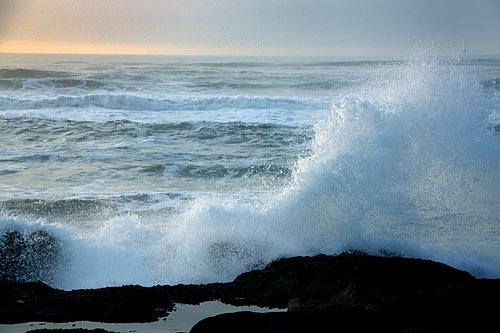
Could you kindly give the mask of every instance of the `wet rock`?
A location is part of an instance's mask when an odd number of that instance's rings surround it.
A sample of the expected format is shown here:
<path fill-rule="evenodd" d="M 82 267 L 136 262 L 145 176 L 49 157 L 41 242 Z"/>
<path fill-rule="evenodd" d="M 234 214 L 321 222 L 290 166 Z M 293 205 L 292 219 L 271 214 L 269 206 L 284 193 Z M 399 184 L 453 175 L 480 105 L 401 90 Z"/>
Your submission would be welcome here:
<path fill-rule="evenodd" d="M 13 230 L 11 231 L 7 231 L 2 235 L 0 243 L 0 279 L 7 280 L 17 280 L 18 271 L 19 272 L 23 271 L 23 254 L 25 247 L 25 241 L 23 235 L 17 231 Z"/>
<path fill-rule="evenodd" d="M 115 332 L 102 329 L 88 329 L 76 328 L 73 328 L 69 329 L 36 329 L 25 332 L 28 333 L 77 333 L 115 333 Z"/>
<path fill-rule="evenodd" d="M 16 230 L 6 230 L 0 237 L 0 280 L 19 281 L 42 281 L 49 283 L 55 279 L 62 261 L 61 243 L 53 236 L 46 231 L 40 230 L 22 233 Z"/>
<path fill-rule="evenodd" d="M 234 305 L 255 305 L 272 308 L 290 309 L 290 311 L 259 314 L 249 313 L 226 314 L 203 320 L 193 328 L 193 332 L 289 332 L 320 331 L 325 325 L 339 332 L 380 331 L 388 332 L 437 331 L 441 332 L 472 331 L 483 331 L 490 325 L 496 325 L 497 309 L 495 305 L 500 297 L 500 280 L 490 279 L 477 279 L 467 273 L 434 261 L 394 257 L 381 257 L 347 253 L 336 256 L 295 257 L 278 260 L 261 269 L 241 274 L 233 282 L 198 285 L 158 286 L 151 287 L 129 286 L 88 290 L 64 291 L 53 289 L 41 283 L 0 282 L 0 322 L 9 323 L 32 321 L 48 321 L 57 322 L 85 320 L 107 322 L 141 322 L 154 321 L 173 310 L 175 303 L 196 304 L 206 301 L 217 300 Z M 13 252 L 28 239 L 22 235 L 12 233 L 8 238 Z"/>
<path fill-rule="evenodd" d="M 305 322 L 304 318 L 292 315 L 288 313 L 257 313 L 245 311 L 233 313 L 216 315 L 202 320 L 193 326 L 189 333 L 204 333 L 208 332 L 227 333 L 232 333 L 236 332 L 243 333 L 266 332 L 285 332 L 289 333 L 296 332 L 312 332 L 315 328 L 310 326 L 305 330 Z"/>
<path fill-rule="evenodd" d="M 234 267 L 239 266 L 248 270 L 255 269 L 264 265 L 256 258 L 260 258 L 263 255 L 255 249 L 239 244 L 226 241 L 222 241 L 220 242 L 215 242 L 208 247 L 207 254 L 207 260 L 218 274 L 227 273 Z"/>
<path fill-rule="evenodd" d="M 304 304 L 300 298 L 292 298 L 288 303 L 287 311 L 290 312 L 299 312 L 303 311 L 304 305 Z"/>

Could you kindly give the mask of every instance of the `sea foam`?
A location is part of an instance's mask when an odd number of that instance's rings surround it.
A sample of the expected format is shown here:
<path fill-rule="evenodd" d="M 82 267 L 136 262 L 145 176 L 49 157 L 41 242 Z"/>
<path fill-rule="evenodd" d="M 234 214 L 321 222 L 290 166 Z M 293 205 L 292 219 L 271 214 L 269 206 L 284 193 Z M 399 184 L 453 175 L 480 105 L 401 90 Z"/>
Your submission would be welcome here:
<path fill-rule="evenodd" d="M 289 110 L 316 109 L 324 105 L 325 101 L 316 99 L 297 97 L 247 96 L 211 96 L 203 97 L 183 96 L 161 97 L 154 98 L 131 94 L 117 94 L 101 93 L 99 94 L 88 94 L 80 96 L 58 96 L 50 98 L 24 98 L 0 97 L 0 110 L 22 110 L 64 108 L 100 108 L 114 110 L 159 111 L 171 111 L 194 110 L 200 111 L 209 110 L 240 109 L 285 109 Z"/>

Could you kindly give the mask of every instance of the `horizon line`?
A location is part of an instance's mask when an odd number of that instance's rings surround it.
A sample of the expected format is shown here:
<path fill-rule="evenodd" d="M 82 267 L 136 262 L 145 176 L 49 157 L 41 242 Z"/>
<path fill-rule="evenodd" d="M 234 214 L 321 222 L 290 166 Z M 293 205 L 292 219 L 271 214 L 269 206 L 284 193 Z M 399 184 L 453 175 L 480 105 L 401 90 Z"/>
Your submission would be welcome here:
<path fill-rule="evenodd" d="M 275 46 L 257 47 L 253 48 L 246 46 L 221 47 L 204 45 L 178 45 L 156 44 L 97 43 L 73 42 L 48 42 L 26 41 L 14 41 L 0 41 L 0 54 L 63 55 L 75 55 L 82 56 L 86 55 L 121 56 L 200 56 L 269 57 L 380 57 L 405 58 L 405 52 L 376 52 L 372 51 L 362 52 L 349 48 L 338 46 L 334 52 L 331 48 L 325 47 L 308 52 L 304 52 L 296 47 Z M 468 53 L 467 56 L 500 56 L 500 54 L 476 53 Z M 459 54 L 445 54 L 440 55 L 455 56 Z"/>
<path fill-rule="evenodd" d="M 99 43 L 77 42 L 57 42 L 35 41 L 21 41 L 12 40 L 8 41 L 0 41 L 0 54 L 43 54 L 66 55 L 124 55 L 179 56 L 276 56 L 284 55 L 285 56 L 310 56 L 322 55 L 329 56 L 342 55 L 330 50 L 323 50 L 323 52 L 305 52 L 301 50 L 283 46 L 271 47 L 253 47 L 237 45 L 231 46 L 203 45 L 145 44 L 123 43 Z M 348 56 L 351 54 L 343 54 Z"/>
<path fill-rule="evenodd" d="M 404 55 L 386 54 L 311 54 L 239 54 L 235 53 L 233 54 L 214 54 L 205 53 L 189 54 L 147 53 L 73 53 L 51 52 L 12 52 L 0 50 L 0 55 L 36 55 L 45 56 L 43 55 L 52 56 L 127 56 L 134 57 L 132 56 L 155 57 L 284 57 L 312 57 L 351 58 L 359 58 L 363 57 L 368 58 L 381 58 L 379 57 L 396 58 L 399 60 L 404 57 Z M 500 54 L 478 53 L 476 54 L 468 54 L 468 57 L 500 57 Z M 443 56 L 454 56 L 450 54 L 451 55 L 440 55 Z"/>

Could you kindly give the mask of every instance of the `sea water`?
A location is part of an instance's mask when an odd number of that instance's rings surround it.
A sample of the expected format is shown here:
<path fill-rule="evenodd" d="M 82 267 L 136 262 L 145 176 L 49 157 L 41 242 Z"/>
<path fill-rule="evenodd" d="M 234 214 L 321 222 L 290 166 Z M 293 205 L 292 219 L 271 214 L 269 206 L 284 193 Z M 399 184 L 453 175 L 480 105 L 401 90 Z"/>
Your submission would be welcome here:
<path fill-rule="evenodd" d="M 56 274 L 39 276 L 52 286 L 65 289 L 92 288 L 130 284 L 146 285 L 230 281 L 240 273 L 260 267 L 276 259 L 296 255 L 333 254 L 350 250 L 433 259 L 467 271 L 479 277 L 500 277 L 500 57 L 438 57 L 423 51 L 419 55 L 390 59 L 271 57 L 211 57 L 0 55 L 0 232 L 17 231 L 24 236 L 41 229 L 54 237 L 61 246 Z"/>

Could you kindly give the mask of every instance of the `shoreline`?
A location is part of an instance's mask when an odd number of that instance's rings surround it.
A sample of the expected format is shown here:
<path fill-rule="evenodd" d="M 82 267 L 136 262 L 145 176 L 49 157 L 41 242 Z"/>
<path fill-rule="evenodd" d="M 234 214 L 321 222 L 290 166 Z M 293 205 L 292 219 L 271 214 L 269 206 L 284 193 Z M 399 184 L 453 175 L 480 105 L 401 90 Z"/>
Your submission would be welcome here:
<path fill-rule="evenodd" d="M 198 309 L 194 305 L 217 301 L 232 306 L 231 311 L 221 310 L 219 314 L 212 312 L 199 319 L 189 331 L 193 333 L 210 331 L 225 332 L 253 332 L 266 330 L 270 332 L 288 332 L 313 331 L 332 326 L 349 331 L 380 330 L 388 332 L 419 331 L 456 331 L 465 328 L 475 329 L 496 325 L 497 306 L 493 306 L 500 297 L 500 279 L 477 279 L 468 273 L 434 261 L 399 257 L 385 257 L 356 253 L 343 253 L 335 256 L 320 255 L 308 257 L 296 257 L 281 259 L 271 263 L 264 268 L 241 274 L 233 282 L 196 285 L 156 286 L 152 287 L 128 286 L 86 290 L 63 291 L 50 288 L 42 283 L 0 282 L 0 323 L 11 325 L 30 322 L 55 322 L 59 323 L 92 322 L 115 323 L 109 325 L 140 325 L 137 323 L 154 323 L 166 317 L 166 322 L 182 313 L 173 311 L 177 304 L 183 304 L 193 309 Z M 257 306 L 266 310 L 262 312 L 240 308 L 240 306 Z M 286 312 L 273 310 L 288 308 Z"/>

